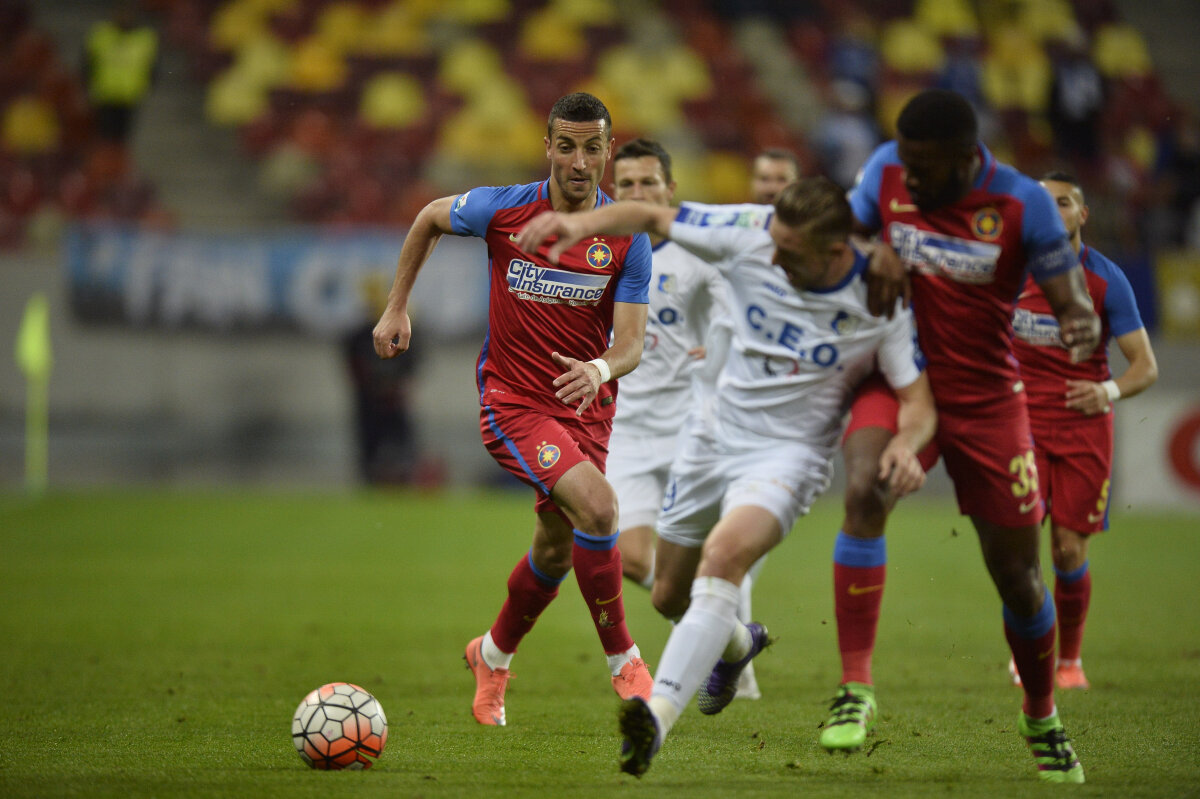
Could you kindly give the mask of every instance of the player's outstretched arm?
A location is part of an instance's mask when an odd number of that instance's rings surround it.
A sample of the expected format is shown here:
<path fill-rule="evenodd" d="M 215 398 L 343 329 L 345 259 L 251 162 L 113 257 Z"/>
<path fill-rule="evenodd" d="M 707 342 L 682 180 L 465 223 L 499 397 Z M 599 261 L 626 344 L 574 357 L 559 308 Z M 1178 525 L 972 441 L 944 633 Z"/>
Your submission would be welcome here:
<path fill-rule="evenodd" d="M 1077 264 L 1067 272 L 1057 275 L 1039 283 L 1059 323 L 1063 343 L 1069 349 L 1072 361 L 1077 363 L 1086 360 L 1100 343 L 1101 323 L 1088 293 L 1083 267 Z"/>
<path fill-rule="evenodd" d="M 534 253 L 550 238 L 557 239 L 547 252 L 546 257 L 551 263 L 558 264 L 561 254 L 588 235 L 600 234 L 622 236 L 644 232 L 668 239 L 670 226 L 677 212 L 675 208 L 634 201 L 624 201 L 610 204 L 590 211 L 569 213 L 545 212 L 532 219 L 517 235 L 516 242 L 525 252 Z"/>
<path fill-rule="evenodd" d="M 899 401 L 898 420 L 898 432 L 891 439 L 880 457 L 879 480 L 887 482 L 890 491 L 898 498 L 915 491 L 924 485 L 925 475 L 916 454 L 931 441 L 937 427 L 937 416 L 930 384 L 927 375 L 922 373 L 918 379 L 908 386 L 895 390 Z"/>
<path fill-rule="evenodd" d="M 582 361 L 554 352 L 551 357 L 565 371 L 553 381 L 557 398 L 566 405 L 580 404 L 575 415 L 581 415 L 597 396 L 602 383 L 615 379 L 631 372 L 639 363 L 644 343 L 648 304 L 614 302 L 612 345 L 597 359 L 605 362 L 603 366 L 591 361 Z"/>
<path fill-rule="evenodd" d="M 407 310 L 407 304 L 418 272 L 430 256 L 443 233 L 452 233 L 450 214 L 454 197 L 444 197 L 428 204 L 418 215 L 405 238 L 399 258 L 395 278 L 389 293 L 386 306 L 373 332 L 375 351 L 381 358 L 388 359 L 408 350 L 411 338 L 411 325 Z"/>

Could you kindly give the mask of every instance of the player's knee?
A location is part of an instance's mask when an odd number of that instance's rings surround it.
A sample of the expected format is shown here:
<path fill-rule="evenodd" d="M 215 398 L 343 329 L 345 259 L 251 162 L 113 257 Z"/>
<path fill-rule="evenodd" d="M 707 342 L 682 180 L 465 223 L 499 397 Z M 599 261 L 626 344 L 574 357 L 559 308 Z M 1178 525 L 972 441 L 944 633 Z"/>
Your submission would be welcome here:
<path fill-rule="evenodd" d="M 1044 583 L 1037 563 L 1029 564 L 1013 560 L 991 567 L 991 574 L 1002 600 L 1009 608 L 1020 616 L 1032 616 L 1040 609 L 1044 594 Z"/>
<path fill-rule="evenodd" d="M 1052 549 L 1052 555 L 1055 568 L 1061 572 L 1070 572 L 1079 569 L 1087 559 L 1087 539 L 1077 535 L 1061 536 L 1055 540 Z"/>
<path fill-rule="evenodd" d="M 544 541 L 536 542 L 531 550 L 532 563 L 537 570 L 550 577 L 558 579 L 566 575 L 571 569 L 573 564 L 572 560 L 573 544 L 572 538 L 561 541 Z"/>
<path fill-rule="evenodd" d="M 651 560 L 645 553 L 637 552 L 632 552 L 624 548 L 621 551 L 622 565 L 622 572 L 624 577 L 640 584 L 644 583 L 650 575 Z"/>
<path fill-rule="evenodd" d="M 853 528 L 848 532 L 872 533 L 878 528 L 880 533 L 888 511 L 888 497 L 886 489 L 877 479 L 876 471 L 861 468 L 848 472 L 844 499 L 847 526 Z"/>
<path fill-rule="evenodd" d="M 586 534 L 599 537 L 609 536 L 616 532 L 617 527 L 618 509 L 615 493 L 600 491 L 589 497 L 577 507 L 577 527 Z"/>
<path fill-rule="evenodd" d="M 672 620 L 677 620 L 683 616 L 690 602 L 689 590 L 680 590 L 680 586 L 675 585 L 668 580 L 656 580 L 651 593 L 651 601 L 656 610 L 665 617 Z"/>

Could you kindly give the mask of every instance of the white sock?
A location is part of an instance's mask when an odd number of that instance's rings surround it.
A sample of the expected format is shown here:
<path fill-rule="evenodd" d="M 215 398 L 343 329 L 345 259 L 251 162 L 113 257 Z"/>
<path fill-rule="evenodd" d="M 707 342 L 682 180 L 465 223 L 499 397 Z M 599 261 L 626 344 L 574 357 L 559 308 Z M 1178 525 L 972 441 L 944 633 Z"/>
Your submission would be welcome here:
<path fill-rule="evenodd" d="M 613 676 L 619 676 L 622 668 L 634 658 L 640 658 L 640 651 L 635 643 L 630 649 L 624 652 L 613 655 L 606 655 L 608 665 Z"/>
<path fill-rule="evenodd" d="M 738 588 L 728 581 L 714 577 L 699 577 L 693 582 L 690 606 L 681 620 L 673 629 L 659 662 L 650 707 L 658 719 L 661 732 L 665 736 L 709 674 L 729 640 L 735 626 Z"/>
<path fill-rule="evenodd" d="M 753 584 L 763 569 L 767 556 L 763 555 L 749 569 L 741 584 L 739 592 L 739 601 L 737 613 L 737 617 L 744 625 L 753 622 L 751 593 Z"/>
<path fill-rule="evenodd" d="M 721 659 L 728 663 L 739 661 L 749 653 L 753 643 L 753 638 L 747 626 L 739 620 L 734 626 L 729 641 L 721 655 Z"/>
<path fill-rule="evenodd" d="M 650 590 L 653 587 L 656 561 L 656 552 L 652 550 L 650 554 L 649 567 L 646 577 L 639 584 Z"/>
<path fill-rule="evenodd" d="M 493 640 L 489 630 L 483 638 L 481 649 L 481 654 L 485 663 L 493 670 L 500 669 L 509 669 L 514 653 L 506 653 L 500 650 Z"/>

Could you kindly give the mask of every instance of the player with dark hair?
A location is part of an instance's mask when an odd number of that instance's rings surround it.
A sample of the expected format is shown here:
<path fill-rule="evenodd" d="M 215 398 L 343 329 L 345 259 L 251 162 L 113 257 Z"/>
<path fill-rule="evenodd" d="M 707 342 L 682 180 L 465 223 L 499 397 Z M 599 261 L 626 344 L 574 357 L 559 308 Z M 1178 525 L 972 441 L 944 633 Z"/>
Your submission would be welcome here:
<path fill-rule="evenodd" d="M 751 202 L 762 204 L 772 204 L 785 186 L 799 178 L 801 174 L 801 166 L 798 158 L 792 151 L 782 148 L 769 148 L 760 152 L 753 160 L 751 178 Z"/>
<path fill-rule="evenodd" d="M 606 474 L 619 499 L 620 535 L 618 541 L 625 576 L 649 589 L 654 578 L 654 528 L 662 506 L 669 470 L 689 410 L 698 397 L 709 366 L 704 343 L 713 313 L 724 313 L 725 285 L 717 269 L 668 239 L 650 235 L 653 254 L 646 339 L 639 368 L 620 380 L 621 400 L 614 418 Z M 622 144 L 613 158 L 614 198 L 639 201 L 670 207 L 676 186 L 671 173 L 671 157 L 658 141 L 641 138 Z"/>
<path fill-rule="evenodd" d="M 1107 529 L 1113 450 L 1113 405 L 1120 399 L 1141 393 L 1158 379 L 1156 359 L 1127 278 L 1115 263 L 1082 242 L 1082 231 L 1089 213 L 1079 181 L 1065 172 L 1051 172 L 1040 180 L 1055 202 L 1073 247 L 1084 267 L 1089 292 L 1102 324 L 1101 341 L 1114 337 L 1129 366 L 1120 377 L 1112 379 L 1106 347 L 1098 347 L 1088 360 L 1073 364 L 1061 344 L 1058 325 L 1040 288 L 1029 280 L 1018 298 L 1014 326 L 1016 337 L 1014 349 L 1026 387 L 1041 490 L 1049 508 L 1059 642 L 1056 681 L 1059 689 L 1090 688 L 1082 667 L 1081 646 L 1092 589 L 1088 553 L 1091 535 Z M 1010 664 L 1010 671 L 1019 685 L 1015 664 Z"/>
<path fill-rule="evenodd" d="M 897 139 L 876 149 L 849 198 L 862 231 L 879 231 L 899 258 L 873 260 L 875 312 L 894 313 L 897 297 L 910 295 L 939 415 L 936 442 L 954 484 L 960 511 L 971 518 L 980 542 L 985 564 L 1002 600 L 1005 634 L 1026 691 L 1017 728 L 1033 752 L 1041 780 L 1082 783 L 1085 775 L 1057 713 L 1054 697 L 1055 610 L 1041 575 L 1037 548 L 1043 509 L 1024 389 L 1012 352 L 1012 316 L 1027 270 L 1041 287 L 1072 360 L 1086 360 L 1099 342 L 1100 325 L 1087 292 L 1084 274 L 1049 195 L 1034 181 L 997 162 L 979 140 L 974 110 L 961 95 L 947 90 L 925 90 L 908 102 L 897 120 Z M 852 654 L 869 667 L 886 564 L 882 518 L 856 532 L 866 537 L 842 534 L 834 550 L 839 625 L 848 624 L 861 650 Z M 844 680 L 820 739 L 829 751 L 859 749 L 875 721 L 876 702 L 870 685 Z M 876 427 L 894 424 L 895 409 L 878 402 Z M 851 600 L 867 598 L 854 612 L 845 617 L 839 610 Z"/>
<path fill-rule="evenodd" d="M 405 239 L 387 306 L 374 330 L 375 352 L 387 359 L 408 350 L 411 334 L 407 305 L 416 276 L 443 234 L 472 235 L 486 239 L 491 284 L 488 330 L 476 368 L 481 407 L 480 428 L 485 446 L 501 466 L 536 489 L 536 523 L 531 547 L 508 576 L 508 597 L 491 629 L 467 644 L 465 658 L 477 682 L 472 714 L 482 724 L 505 725 L 504 699 L 511 658 L 572 567 L 607 657 L 614 688 L 621 698 L 649 695 L 651 676 L 625 624 L 620 556 L 617 548 L 617 497 L 603 474 L 617 391 L 614 379 L 636 368 L 644 342 L 651 251 L 646 237 L 595 237 L 549 263 L 543 252 L 525 253 L 516 246 L 515 235 L 530 218 L 549 210 L 572 214 L 612 202 L 598 189 L 614 144 L 609 110 L 594 96 L 580 92 L 558 99 L 550 112 L 545 143 L 550 179 L 525 185 L 478 188 L 431 202 L 418 215 Z"/>
<path fill-rule="evenodd" d="M 709 206 L 684 203 L 679 210 L 643 203 L 619 203 L 585 214 L 546 214 L 532 221 L 518 239 L 529 248 L 557 235 L 549 256 L 597 231 L 615 235 L 644 231 L 669 238 L 715 265 L 729 281 L 734 337 L 711 410 L 693 409 L 683 444 L 672 466 L 666 504 L 659 520 L 654 605 L 666 616 L 679 619 L 662 654 L 652 697 L 626 700 L 619 715 L 623 738 L 621 769 L 637 776 L 645 772 L 669 730 L 697 691 L 701 713 L 717 714 L 734 698 L 740 673 L 770 642 L 764 625 L 738 621 L 739 586 L 751 566 L 780 542 L 829 483 L 844 411 L 856 384 L 878 366 L 897 392 L 903 426 L 876 462 L 877 476 L 899 495 L 918 489 L 926 477 L 914 454 L 931 438 L 937 420 L 908 310 L 889 320 L 868 312 L 864 276 L 868 258 L 848 242 L 853 218 L 842 188 L 825 178 L 809 178 L 787 185 L 772 208 L 759 205 Z"/>

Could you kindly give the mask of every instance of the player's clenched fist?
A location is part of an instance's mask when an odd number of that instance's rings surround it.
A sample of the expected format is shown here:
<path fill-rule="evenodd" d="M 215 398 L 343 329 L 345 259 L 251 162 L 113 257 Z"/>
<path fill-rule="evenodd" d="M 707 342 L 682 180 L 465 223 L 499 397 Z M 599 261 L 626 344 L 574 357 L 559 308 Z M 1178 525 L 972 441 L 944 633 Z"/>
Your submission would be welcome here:
<path fill-rule="evenodd" d="M 377 355 L 384 359 L 388 359 L 408 350 L 411 338 L 411 323 L 408 314 L 404 311 L 395 310 L 389 307 L 383 313 L 373 332 L 374 345 Z"/>

